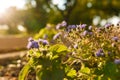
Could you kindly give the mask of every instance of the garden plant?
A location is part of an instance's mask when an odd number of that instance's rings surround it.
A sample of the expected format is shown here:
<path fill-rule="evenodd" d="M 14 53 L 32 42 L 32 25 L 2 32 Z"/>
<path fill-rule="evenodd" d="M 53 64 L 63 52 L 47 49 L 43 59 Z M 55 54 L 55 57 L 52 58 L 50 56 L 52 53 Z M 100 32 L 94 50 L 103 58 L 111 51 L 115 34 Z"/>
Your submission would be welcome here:
<path fill-rule="evenodd" d="M 27 56 L 28 63 L 25 65 L 19 74 L 19 80 L 26 80 L 30 72 L 34 71 L 36 76 L 36 80 L 119 80 L 120 78 L 120 27 L 120 23 L 119 23 L 115 26 L 109 23 L 102 27 L 89 26 L 86 24 L 73 25 L 69 25 L 64 21 L 56 25 L 55 31 L 58 33 L 51 37 L 54 37 L 50 39 L 46 38 L 42 39 L 41 38 L 37 39 L 29 38 L 27 47 L 29 50 Z"/>

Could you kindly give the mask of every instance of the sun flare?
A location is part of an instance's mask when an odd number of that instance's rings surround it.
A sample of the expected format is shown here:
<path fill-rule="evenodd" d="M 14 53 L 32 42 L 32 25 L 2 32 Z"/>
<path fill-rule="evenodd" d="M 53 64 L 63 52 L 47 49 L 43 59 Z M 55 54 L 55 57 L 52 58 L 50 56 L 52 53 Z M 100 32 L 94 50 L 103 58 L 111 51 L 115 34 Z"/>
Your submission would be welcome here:
<path fill-rule="evenodd" d="M 0 13 L 4 13 L 6 10 L 8 8 L 12 6 L 14 6 L 18 8 L 23 8 L 25 4 L 25 0 L 0 0 Z"/>

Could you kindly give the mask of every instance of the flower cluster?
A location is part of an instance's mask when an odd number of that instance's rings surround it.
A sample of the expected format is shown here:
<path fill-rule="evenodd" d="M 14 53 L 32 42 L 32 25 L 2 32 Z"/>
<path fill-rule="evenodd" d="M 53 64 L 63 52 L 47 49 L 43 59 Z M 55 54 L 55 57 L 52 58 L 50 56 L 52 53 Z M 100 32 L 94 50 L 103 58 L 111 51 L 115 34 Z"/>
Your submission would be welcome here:
<path fill-rule="evenodd" d="M 33 66 L 37 71 L 37 75 L 40 80 L 43 79 L 40 77 L 42 77 L 46 80 L 50 79 L 52 80 L 56 80 L 56 78 L 53 78 L 57 76 L 57 80 L 60 76 L 61 78 L 60 80 L 66 79 L 65 80 L 91 80 L 96 80 L 100 79 L 101 80 L 105 78 L 105 80 L 109 80 L 108 79 L 112 80 L 116 80 L 120 78 L 119 73 L 120 75 L 120 33 L 119 29 L 118 31 L 118 26 L 116 27 L 109 23 L 105 25 L 102 27 L 96 27 L 92 25 L 83 24 L 75 25 L 69 25 L 64 21 L 57 25 L 55 31 L 56 29 L 57 34 L 53 35 L 52 35 L 50 39 L 47 38 L 35 40 L 34 39 L 30 37 L 28 40 L 28 43 L 27 48 L 32 50 L 30 50 L 30 51 L 32 59 L 30 65 L 33 64 Z M 60 75 L 56 75 L 56 74 L 59 70 L 60 74 Z M 50 74 L 53 76 L 52 77 L 48 75 Z M 53 32 L 49 30 L 51 33 Z M 62 73 L 63 75 L 62 77 L 61 75 Z M 48 44 L 49 46 L 49 47 L 47 46 Z M 47 41 L 49 40 L 50 42 Z"/>
<path fill-rule="evenodd" d="M 105 57 L 109 56 L 110 57 L 109 55 L 113 54 L 115 58 L 114 59 L 115 61 L 113 61 L 116 65 L 116 60 L 116 56 L 120 58 L 120 56 L 118 54 L 120 50 L 119 45 L 119 39 L 120 35 L 119 34 L 118 36 L 119 32 L 120 31 L 116 32 L 117 28 L 112 25 L 113 24 L 107 23 L 107 24 L 103 26 L 105 27 L 95 27 L 91 25 L 89 27 L 87 24 L 73 25 L 64 25 L 64 32 L 62 27 L 62 31 L 60 30 L 58 31 L 61 31 L 57 33 L 53 38 L 53 40 L 60 39 L 61 39 L 62 43 L 66 45 L 72 51 L 79 54 L 75 55 L 78 56 L 82 56 L 84 58 L 83 54 L 84 55 L 88 55 L 89 53 L 89 56 L 87 58 L 91 57 L 94 53 L 96 57 Z M 63 23 L 67 24 L 68 23 L 64 22 L 64 21 L 60 24 L 57 25 L 61 25 Z M 73 49 L 71 48 L 72 46 L 73 48 Z M 59 29 L 61 28 L 56 28 Z M 75 51 L 72 50 L 74 49 Z M 118 63 L 119 65 L 119 60 Z"/>
<path fill-rule="evenodd" d="M 35 40 L 34 40 L 31 36 L 28 40 L 27 48 L 30 49 L 38 49 L 40 46 L 40 44 L 45 45 L 49 45 L 49 42 L 48 41 L 43 39 Z"/>
<path fill-rule="evenodd" d="M 96 53 L 96 55 L 97 57 L 104 56 L 104 53 L 102 49 L 99 49 Z"/>
<path fill-rule="evenodd" d="M 65 21 L 62 22 L 56 25 L 56 29 L 60 29 L 66 26 L 67 26 L 67 22 Z"/>
<path fill-rule="evenodd" d="M 34 40 L 30 37 L 28 40 L 29 41 L 27 47 L 29 49 L 35 48 L 39 48 L 38 42 Z"/>

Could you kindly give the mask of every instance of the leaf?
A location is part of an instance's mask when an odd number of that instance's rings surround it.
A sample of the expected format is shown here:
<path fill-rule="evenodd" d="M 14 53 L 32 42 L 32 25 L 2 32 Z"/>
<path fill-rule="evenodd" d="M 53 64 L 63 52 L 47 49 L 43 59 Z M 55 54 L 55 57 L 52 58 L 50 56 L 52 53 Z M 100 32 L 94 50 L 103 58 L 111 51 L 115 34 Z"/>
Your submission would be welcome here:
<path fill-rule="evenodd" d="M 18 80 L 25 80 L 25 79 L 29 72 L 31 67 L 29 64 L 26 64 L 20 72 L 19 75 Z"/>
<path fill-rule="evenodd" d="M 33 63 L 33 59 L 31 58 L 27 64 L 23 67 L 19 74 L 18 79 L 19 80 L 25 80 L 26 76 L 29 74 L 31 67 L 30 63 L 31 65 Z"/>
<path fill-rule="evenodd" d="M 71 77 L 72 78 L 73 78 L 77 75 L 76 70 L 72 69 L 67 73 L 67 76 Z"/>
<path fill-rule="evenodd" d="M 50 51 L 52 51 L 55 55 L 55 53 L 59 53 L 68 51 L 67 47 L 65 45 L 59 44 L 55 44 L 57 45 L 52 45 L 54 46 L 50 47 Z"/>
<path fill-rule="evenodd" d="M 110 77 L 112 77 L 116 75 L 116 71 L 117 67 L 114 63 L 110 62 L 106 62 L 106 64 L 103 70 L 104 70 L 104 74 Z"/>
<path fill-rule="evenodd" d="M 49 67 L 48 70 L 44 69 L 40 70 L 36 73 L 36 76 L 37 80 L 63 80 L 63 79 L 65 75 L 64 70 L 59 68 L 55 68 L 55 70 L 53 67 L 51 71 Z"/>
<path fill-rule="evenodd" d="M 51 58 L 52 60 L 55 59 L 56 59 L 60 56 L 56 55 Z"/>
<path fill-rule="evenodd" d="M 36 59 L 37 57 L 38 59 L 41 55 L 40 52 L 35 52 Z"/>
<path fill-rule="evenodd" d="M 90 69 L 87 67 L 85 67 L 81 69 L 80 72 L 87 74 L 90 74 Z"/>

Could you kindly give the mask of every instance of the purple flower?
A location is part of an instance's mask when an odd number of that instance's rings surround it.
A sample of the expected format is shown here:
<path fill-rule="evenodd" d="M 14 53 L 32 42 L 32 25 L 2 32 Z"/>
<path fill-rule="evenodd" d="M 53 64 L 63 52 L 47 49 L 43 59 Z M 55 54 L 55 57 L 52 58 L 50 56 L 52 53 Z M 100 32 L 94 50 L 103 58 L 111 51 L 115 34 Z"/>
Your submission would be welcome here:
<path fill-rule="evenodd" d="M 105 23 L 105 28 L 108 28 L 112 26 L 110 25 L 112 24 L 108 23 L 106 25 Z"/>
<path fill-rule="evenodd" d="M 43 40 L 42 43 L 44 45 L 48 45 L 50 43 L 46 40 Z"/>
<path fill-rule="evenodd" d="M 78 26 L 74 25 L 70 25 L 66 28 L 69 29 L 74 29 Z"/>
<path fill-rule="evenodd" d="M 32 37 L 28 38 L 28 40 L 29 42 L 34 41 Z"/>
<path fill-rule="evenodd" d="M 81 25 L 80 26 L 81 30 L 82 29 L 86 27 L 87 25 L 88 24 L 83 24 Z"/>
<path fill-rule="evenodd" d="M 112 40 L 117 42 L 119 38 L 117 37 L 113 37 Z"/>
<path fill-rule="evenodd" d="M 97 57 L 104 56 L 104 53 L 102 49 L 99 49 L 96 53 L 96 55 Z"/>
<path fill-rule="evenodd" d="M 27 49 L 29 49 L 33 48 L 33 46 L 32 42 L 28 42 L 27 47 Z"/>
<path fill-rule="evenodd" d="M 120 59 L 115 59 L 114 62 L 116 64 L 120 64 Z"/>
<path fill-rule="evenodd" d="M 27 48 L 29 49 L 34 48 L 39 48 L 39 45 L 37 41 L 30 41 L 32 42 L 28 42 Z"/>
<path fill-rule="evenodd" d="M 99 53 L 98 51 L 96 54 L 97 57 L 100 57 L 101 55 L 100 51 Z"/>
<path fill-rule="evenodd" d="M 66 21 L 62 21 L 61 26 L 67 26 L 67 22 Z"/>
<path fill-rule="evenodd" d="M 57 30 L 61 28 L 61 24 L 57 24 L 56 27 Z"/>
<path fill-rule="evenodd" d="M 50 43 L 48 41 L 43 39 L 39 39 L 38 42 L 43 44 L 44 45 L 48 45 Z"/>
<path fill-rule="evenodd" d="M 94 32 L 89 32 L 89 35 L 92 35 L 93 33 Z"/>
<path fill-rule="evenodd" d="M 36 41 L 32 41 L 33 47 L 34 48 L 39 48 L 38 42 Z"/>
<path fill-rule="evenodd" d="M 86 30 L 81 34 L 84 36 L 86 36 L 88 33 L 88 31 Z"/>
<path fill-rule="evenodd" d="M 61 34 L 62 33 L 57 33 L 57 34 L 53 36 L 53 40 L 54 40 L 58 39 Z"/>

